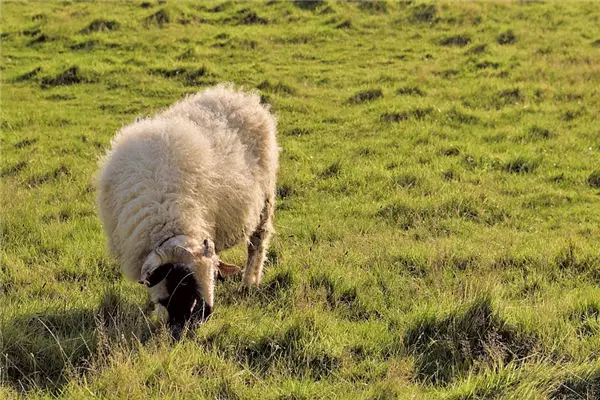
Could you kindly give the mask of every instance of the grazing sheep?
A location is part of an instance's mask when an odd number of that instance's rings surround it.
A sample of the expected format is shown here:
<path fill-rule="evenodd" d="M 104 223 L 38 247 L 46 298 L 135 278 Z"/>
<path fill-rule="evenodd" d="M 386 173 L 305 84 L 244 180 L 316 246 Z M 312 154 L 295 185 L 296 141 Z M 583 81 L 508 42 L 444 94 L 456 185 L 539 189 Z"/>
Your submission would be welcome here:
<path fill-rule="evenodd" d="M 182 100 L 154 117 L 139 120 L 121 129 L 113 139 L 111 148 L 101 162 L 97 180 L 97 204 L 111 253 L 121 262 L 123 272 L 128 278 L 144 284 L 149 288 L 150 296 L 160 313 L 167 312 L 169 324 L 176 335 L 193 315 L 205 320 L 212 311 L 215 274 L 230 275 L 239 271 L 239 267 L 223 263 L 217 254 L 245 240 L 249 246 L 243 281 L 246 286 L 257 286 L 260 282 L 266 249 L 272 230 L 278 151 L 276 140 L 276 121 L 267 106 L 260 104 L 259 94 L 237 91 L 230 85 L 218 85 Z"/>

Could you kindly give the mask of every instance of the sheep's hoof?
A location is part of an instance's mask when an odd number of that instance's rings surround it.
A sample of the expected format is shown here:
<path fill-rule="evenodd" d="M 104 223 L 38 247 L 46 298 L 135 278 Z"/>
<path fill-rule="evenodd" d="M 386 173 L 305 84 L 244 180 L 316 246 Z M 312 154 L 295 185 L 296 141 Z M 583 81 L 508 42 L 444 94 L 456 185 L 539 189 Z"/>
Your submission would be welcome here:
<path fill-rule="evenodd" d="M 258 289 L 256 286 L 252 285 L 242 285 L 239 289 L 238 293 L 242 296 L 245 297 L 249 296 L 256 292 Z"/>
<path fill-rule="evenodd" d="M 254 281 L 248 282 L 248 280 L 244 279 L 243 286 L 243 287 L 257 289 L 259 286 L 258 282 Z"/>

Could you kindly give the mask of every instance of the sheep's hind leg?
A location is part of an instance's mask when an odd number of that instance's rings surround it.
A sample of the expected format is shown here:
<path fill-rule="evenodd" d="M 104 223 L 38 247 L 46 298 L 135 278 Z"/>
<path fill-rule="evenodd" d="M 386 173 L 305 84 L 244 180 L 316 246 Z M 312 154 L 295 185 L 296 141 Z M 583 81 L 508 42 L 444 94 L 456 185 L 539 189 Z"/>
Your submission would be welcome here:
<path fill-rule="evenodd" d="M 272 232 L 273 205 L 274 201 L 269 197 L 265 202 L 261 215 L 259 225 L 250 237 L 248 248 L 248 257 L 244 275 L 244 286 L 259 286 L 262 276 L 262 272 L 266 251 Z"/>

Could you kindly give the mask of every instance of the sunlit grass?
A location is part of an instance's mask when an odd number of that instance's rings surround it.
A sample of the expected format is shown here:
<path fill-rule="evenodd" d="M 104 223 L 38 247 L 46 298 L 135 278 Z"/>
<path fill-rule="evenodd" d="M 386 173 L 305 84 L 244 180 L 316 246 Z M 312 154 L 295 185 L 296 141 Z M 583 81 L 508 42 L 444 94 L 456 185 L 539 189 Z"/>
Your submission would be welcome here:
<path fill-rule="evenodd" d="M 230 2 L 2 2 L 0 11 L 2 50 L 0 276 L 0 398 L 55 398 L 344 398 L 523 398 L 592 399 L 600 396 L 600 290 L 600 171 L 600 132 L 596 118 L 600 103 L 600 10 L 594 2 Z M 99 157 L 118 128 L 140 116 L 150 115 L 188 94 L 222 81 L 257 90 L 278 116 L 281 157 L 274 237 L 262 289 L 243 292 L 239 278 L 219 283 L 215 311 L 210 321 L 181 342 L 172 343 L 153 316 L 144 288 L 122 279 L 117 263 L 109 257 L 95 208 L 92 181 Z M 246 251 L 241 246 L 222 255 L 229 262 L 243 263 Z"/>

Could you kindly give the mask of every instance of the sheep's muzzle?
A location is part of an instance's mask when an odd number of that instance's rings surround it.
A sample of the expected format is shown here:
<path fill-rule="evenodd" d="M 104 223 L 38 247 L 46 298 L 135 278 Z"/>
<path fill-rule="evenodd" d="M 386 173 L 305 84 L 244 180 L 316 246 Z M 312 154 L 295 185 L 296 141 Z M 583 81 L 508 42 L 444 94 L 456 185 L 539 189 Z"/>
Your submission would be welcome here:
<path fill-rule="evenodd" d="M 159 300 L 159 303 L 168 309 L 168 324 L 172 334 L 175 339 L 179 338 L 186 325 L 192 326 L 206 321 L 212 312 L 212 307 L 204 301 L 196 278 L 190 266 L 183 264 L 170 264 L 159 268 L 164 268 L 168 271 L 165 275 L 165 281 L 168 297 Z"/>

